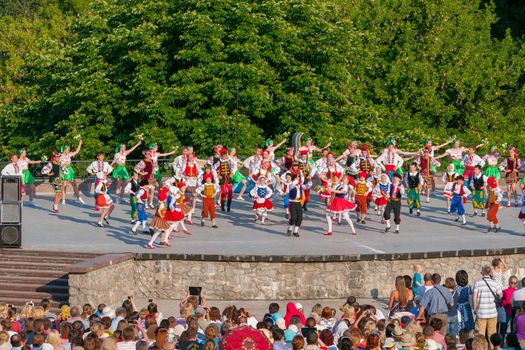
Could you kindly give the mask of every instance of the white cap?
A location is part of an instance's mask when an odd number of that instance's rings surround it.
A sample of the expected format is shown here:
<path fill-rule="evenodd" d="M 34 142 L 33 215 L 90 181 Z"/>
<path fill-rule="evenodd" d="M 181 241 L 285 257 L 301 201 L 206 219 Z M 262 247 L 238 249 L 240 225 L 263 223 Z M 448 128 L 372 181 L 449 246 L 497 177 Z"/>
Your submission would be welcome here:
<path fill-rule="evenodd" d="M 303 305 L 300 303 L 295 303 L 295 305 L 298 310 L 302 310 L 303 309 Z"/>

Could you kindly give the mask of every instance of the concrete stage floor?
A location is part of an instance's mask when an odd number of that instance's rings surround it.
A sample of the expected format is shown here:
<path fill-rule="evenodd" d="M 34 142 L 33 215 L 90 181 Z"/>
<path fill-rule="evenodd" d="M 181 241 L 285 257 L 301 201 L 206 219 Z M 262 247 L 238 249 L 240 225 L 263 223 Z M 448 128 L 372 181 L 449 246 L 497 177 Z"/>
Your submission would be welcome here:
<path fill-rule="evenodd" d="M 141 252 L 238 255 L 330 255 L 423 252 L 466 249 L 513 248 L 525 246 L 525 227 L 517 217 L 520 209 L 501 207 L 499 214 L 502 230 L 497 233 L 486 233 L 488 223 L 484 217 L 470 217 L 473 211 L 470 201 L 466 206 L 468 224 L 464 226 L 453 221 L 453 217 L 447 214 L 444 200 L 440 197 L 433 197 L 431 204 L 423 203 L 422 217 L 409 216 L 405 200 L 403 200 L 401 234 L 384 233 L 384 227 L 373 209 L 369 212 L 366 225 L 355 224 L 358 235 L 352 236 L 347 225 L 334 225 L 334 235 L 329 238 L 322 235 L 327 231 L 323 205 L 316 194 L 305 215 L 300 238 L 286 237 L 287 223 L 281 197 L 275 197 L 274 202 L 277 208 L 271 212 L 266 226 L 253 222 L 252 202 L 245 195 L 245 203 L 234 200 L 231 214 L 218 212 L 218 229 L 200 226 L 200 203 L 198 203 L 193 225 L 187 225 L 193 235 L 177 233 L 171 241 L 172 248 L 159 247 L 152 251 L 145 248 L 149 235 L 130 236 L 129 207 L 128 203 L 117 204 L 108 228 L 97 228 L 98 213 L 93 210 L 94 201 L 93 197 L 84 197 L 86 204 L 82 205 L 71 199 L 67 199 L 67 205 L 60 205 L 60 213 L 55 214 L 51 211 L 52 197 L 42 195 L 36 201 L 38 207 L 25 206 L 23 212 L 23 247 L 31 249 L 97 252 Z M 154 210 L 149 210 L 149 217 L 153 217 Z M 351 217 L 355 222 L 356 215 L 352 212 Z"/>

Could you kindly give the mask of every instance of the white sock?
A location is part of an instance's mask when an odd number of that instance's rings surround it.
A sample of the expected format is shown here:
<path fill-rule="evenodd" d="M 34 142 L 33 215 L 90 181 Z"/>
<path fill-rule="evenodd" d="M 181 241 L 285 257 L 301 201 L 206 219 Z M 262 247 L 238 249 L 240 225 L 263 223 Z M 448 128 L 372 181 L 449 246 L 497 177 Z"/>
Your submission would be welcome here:
<path fill-rule="evenodd" d="M 390 228 L 391 227 L 390 222 L 390 220 L 386 220 L 386 224 L 387 228 Z"/>
<path fill-rule="evenodd" d="M 298 233 L 299 229 L 299 226 L 294 226 L 294 231 L 292 232 L 297 233 Z"/>
<path fill-rule="evenodd" d="M 331 217 L 327 215 L 326 217 L 328 225 L 328 231 L 326 232 L 332 232 L 332 219 Z"/>
<path fill-rule="evenodd" d="M 187 227 L 186 229 L 185 225 L 183 221 L 180 221 L 180 223 L 182 227 L 183 230 L 186 231 L 187 231 Z"/>
<path fill-rule="evenodd" d="M 462 215 L 461 218 L 462 218 L 462 222 L 465 223 L 466 223 L 466 219 L 465 215 Z"/>
<path fill-rule="evenodd" d="M 400 226 L 399 224 L 398 224 L 396 224 L 396 230 L 398 230 L 399 232 Z"/>
<path fill-rule="evenodd" d="M 192 211 L 190 211 L 187 216 L 187 221 L 193 221 L 191 220 L 192 218 Z"/>
<path fill-rule="evenodd" d="M 288 229 L 289 231 L 293 231 L 294 227 L 294 225 L 290 225 Z"/>
<path fill-rule="evenodd" d="M 155 230 L 153 235 L 148 243 L 149 245 L 153 245 L 154 242 L 159 235 L 160 235 L 161 231 L 157 230 Z"/>
<path fill-rule="evenodd" d="M 353 223 L 348 214 L 349 213 L 345 213 L 344 216 L 345 219 L 349 225 L 351 229 L 351 232 L 354 233 L 355 233 L 355 229 Z"/>
<path fill-rule="evenodd" d="M 134 231 L 138 230 L 137 229 L 140 225 L 141 224 L 140 221 L 136 221 L 132 229 Z"/>

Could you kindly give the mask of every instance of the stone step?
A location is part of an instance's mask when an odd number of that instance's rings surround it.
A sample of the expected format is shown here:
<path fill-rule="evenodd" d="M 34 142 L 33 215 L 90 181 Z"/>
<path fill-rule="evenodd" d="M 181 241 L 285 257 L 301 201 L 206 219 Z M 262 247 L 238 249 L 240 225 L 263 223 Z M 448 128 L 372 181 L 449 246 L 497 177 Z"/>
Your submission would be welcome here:
<path fill-rule="evenodd" d="M 52 257 L 54 258 L 49 257 L 31 256 L 15 254 L 10 254 L 0 253 L 0 261 L 9 263 L 22 262 L 52 262 L 58 264 L 67 266 L 68 265 L 72 265 L 85 260 L 84 258 L 60 257 Z"/>
<path fill-rule="evenodd" d="M 59 293 L 69 293 L 69 286 L 61 284 L 48 283 L 41 284 L 43 283 L 14 283 L 10 281 L 12 280 L 8 280 L 0 286 L 0 291 L 19 291 L 36 292 Z"/>
<path fill-rule="evenodd" d="M 63 271 L 51 270 L 53 271 L 45 270 L 40 270 L 28 269 L 26 268 L 22 269 L 18 268 L 0 267 L 0 279 L 4 281 L 9 277 L 14 276 L 14 277 L 19 276 L 38 277 L 57 278 L 61 278 L 67 274 Z"/>
<path fill-rule="evenodd" d="M 2 261 L 2 266 L 6 268 L 11 268 L 15 269 L 34 270 L 37 274 L 39 270 L 51 271 L 64 271 L 71 264 L 64 264 L 52 262 L 41 262 L 33 260 L 34 261 L 18 261 L 16 262 Z"/>
<path fill-rule="evenodd" d="M 91 258 L 101 255 L 96 253 L 87 253 L 67 252 L 63 252 L 43 251 L 37 250 L 15 249 L 0 249 L 0 254 L 11 255 L 34 256 L 53 258 L 57 257 L 58 258 L 64 257 L 78 259 L 83 260 Z"/>
<path fill-rule="evenodd" d="M 68 276 L 66 275 L 62 277 L 56 278 L 33 276 L 27 276 L 11 275 L 13 276 L 3 277 L 1 279 L 7 283 L 22 284 L 43 285 L 50 284 L 64 286 L 68 286 Z"/>
<path fill-rule="evenodd" d="M 31 300 L 36 301 L 46 298 L 59 302 L 67 302 L 69 298 L 69 293 L 51 293 L 45 292 L 23 291 L 12 291 L 0 290 L 0 304 L 5 304 L 7 300 L 15 298 L 21 299 L 25 299 L 26 302 Z"/>

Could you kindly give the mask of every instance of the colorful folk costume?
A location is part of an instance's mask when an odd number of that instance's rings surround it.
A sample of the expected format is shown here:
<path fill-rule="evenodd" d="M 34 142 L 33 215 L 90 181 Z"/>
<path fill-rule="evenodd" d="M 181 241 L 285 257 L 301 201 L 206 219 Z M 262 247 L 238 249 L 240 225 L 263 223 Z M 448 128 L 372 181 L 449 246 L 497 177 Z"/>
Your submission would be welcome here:
<path fill-rule="evenodd" d="M 487 217 L 488 222 L 489 220 L 489 227 L 487 233 L 494 229 L 494 232 L 498 232 L 501 228 L 500 229 L 499 222 L 497 216 L 501 200 L 502 200 L 503 196 L 501 189 L 498 186 L 498 181 L 494 177 L 490 177 L 487 179 L 488 189 L 487 201 L 486 205 L 488 210 Z"/>
<path fill-rule="evenodd" d="M 232 163 L 228 156 L 226 147 L 220 150 L 221 157 L 219 161 L 215 165 L 215 171 L 217 172 L 219 179 L 219 185 L 221 189 L 220 198 L 221 211 L 225 211 L 230 212 L 233 195 L 233 190 L 232 177 L 236 170 L 236 165 Z"/>
<path fill-rule="evenodd" d="M 303 219 L 303 205 L 302 201 L 304 200 L 304 192 L 302 182 L 298 175 L 292 175 L 292 184 L 288 187 L 289 207 L 289 217 L 287 235 L 289 238 L 292 234 L 296 237 L 299 237 L 299 229 L 302 223 Z"/>
<path fill-rule="evenodd" d="M 168 231 L 167 235 L 169 240 L 169 236 L 172 231 L 176 233 L 179 232 L 178 227 L 180 223 L 184 234 L 191 235 L 191 232 L 187 230 L 184 221 L 185 216 L 182 211 L 181 206 L 178 205 L 179 199 L 182 195 L 184 201 L 184 196 L 182 190 L 180 190 L 178 186 L 170 185 L 169 188 L 169 193 L 167 199 L 167 209 L 165 215 L 165 220 L 171 225 Z"/>
<path fill-rule="evenodd" d="M 147 216 L 146 209 L 148 198 L 148 191 L 149 183 L 147 179 L 142 179 L 139 184 L 140 184 L 140 189 L 136 192 L 137 212 L 137 219 L 134 224 L 130 233 L 133 235 L 137 235 L 136 231 L 138 227 L 142 224 L 142 228 L 144 233 L 148 233 L 150 230 L 146 230 L 148 217 Z"/>
<path fill-rule="evenodd" d="M 355 186 L 355 199 L 357 206 L 358 218 L 357 223 L 366 224 L 365 217 L 366 219 L 367 205 L 367 201 L 368 195 L 372 192 L 373 188 L 372 184 L 367 180 L 368 174 L 365 172 L 359 172 L 358 179 Z"/>
<path fill-rule="evenodd" d="M 401 183 L 401 176 L 397 173 L 393 175 L 393 182 L 389 186 L 387 193 L 388 193 L 388 200 L 383 217 L 385 221 L 386 225 L 385 232 L 389 232 L 391 228 L 390 221 L 392 211 L 394 214 L 394 223 L 396 224 L 396 228 L 394 233 L 399 234 L 401 218 L 400 216 L 401 212 L 401 199 L 405 192 L 404 187 Z"/>
<path fill-rule="evenodd" d="M 89 174 L 94 175 L 94 187 L 96 188 L 101 179 L 98 175 L 99 173 L 103 173 L 107 175 L 112 172 L 113 169 L 108 162 L 104 161 L 104 156 L 102 152 L 97 155 L 97 160 L 91 163 L 86 170 Z M 96 190 L 94 195 L 95 199 L 95 211 L 99 211 L 100 208 L 96 202 L 97 196 Z M 106 179 L 106 177 L 103 178 Z"/>
<path fill-rule="evenodd" d="M 518 216 L 519 219 L 522 220 L 523 224 L 525 224 L 525 192 L 523 192 L 521 196 L 521 209 Z"/>
<path fill-rule="evenodd" d="M 514 195 L 515 202 L 515 206 L 518 207 L 517 183 L 519 182 L 519 172 L 521 165 L 521 163 L 517 153 L 514 147 L 509 147 L 509 156 L 500 164 L 499 169 L 505 172 L 505 181 L 507 189 L 507 197 L 508 201 L 507 203 L 507 207 L 511 207 L 512 195 Z"/>
<path fill-rule="evenodd" d="M 144 155 L 144 159 L 138 162 L 133 170 L 140 175 L 140 180 L 147 182 L 145 187 L 148 193 L 149 199 L 149 203 L 145 201 L 145 209 L 149 208 L 153 208 L 153 198 L 150 198 L 153 196 L 156 180 L 154 174 L 154 164 L 151 158 L 151 151 L 146 149 L 143 153 Z"/>
<path fill-rule="evenodd" d="M 387 148 L 383 152 L 376 160 L 377 165 L 380 166 L 383 171 L 388 175 L 391 181 L 394 173 L 403 173 L 401 168 L 404 162 L 397 152 L 394 147 L 393 141 L 389 140 L 387 143 Z"/>
<path fill-rule="evenodd" d="M 430 191 L 434 191 L 435 187 L 434 174 L 436 170 L 440 165 L 439 161 L 434 158 L 431 153 L 432 149 L 429 147 L 425 147 L 421 151 L 423 152 L 415 161 L 419 169 L 420 174 L 423 180 L 422 184 L 422 188 L 426 190 L 426 202 L 429 203 L 430 201 Z"/>
<path fill-rule="evenodd" d="M 414 209 L 416 209 L 416 215 L 420 216 L 421 203 L 420 194 L 422 185 L 425 180 L 420 174 L 419 172 L 415 171 L 409 171 L 406 175 L 406 183 L 408 187 L 407 196 L 407 202 L 409 209 L 410 214 L 412 214 Z"/>
<path fill-rule="evenodd" d="M 126 181 L 130 179 L 126 166 L 127 152 L 123 150 L 123 145 L 119 143 L 116 147 L 114 157 L 114 161 L 115 166 L 112 173 L 112 178 L 116 180 L 124 180 Z"/>
<path fill-rule="evenodd" d="M 18 151 L 18 163 L 22 176 L 22 186 L 24 189 L 23 193 L 29 193 L 29 200 L 28 204 L 35 206 L 37 205 L 33 202 L 34 196 L 35 198 L 36 189 L 34 184 L 35 180 L 29 169 L 29 164 L 38 164 L 42 162 L 38 161 L 31 161 L 27 156 L 25 148 Z M 21 200 L 25 201 L 25 197 Z"/>
<path fill-rule="evenodd" d="M 375 187 L 373 191 L 373 196 L 377 209 L 377 213 L 381 218 L 382 223 L 384 223 L 383 214 L 386 206 L 388 202 L 389 194 L 388 192 L 389 188 L 390 180 L 386 174 L 381 174 L 380 180 Z"/>
<path fill-rule="evenodd" d="M 456 147 L 451 148 L 445 151 L 447 152 L 445 152 L 449 157 L 450 163 L 454 165 L 454 169 L 455 171 L 458 175 L 462 175 L 463 174 L 465 170 L 463 166 L 462 159 L 463 161 L 463 153 L 468 150 L 466 148 L 455 145 Z M 456 143 L 459 144 L 459 142 Z"/>
<path fill-rule="evenodd" d="M 310 161 L 308 157 L 309 151 L 304 149 L 299 152 L 301 157 L 299 160 L 299 169 L 302 174 L 304 179 L 303 186 L 304 195 L 303 206 L 303 210 L 307 212 L 307 205 L 309 202 L 311 191 L 312 179 L 315 175 L 316 171 L 313 161 Z M 296 173 L 294 171 L 292 174 Z"/>
<path fill-rule="evenodd" d="M 134 224 L 137 220 L 138 216 L 137 205 L 137 200 L 136 195 L 140 188 L 138 177 L 136 173 L 131 179 L 129 183 L 127 184 L 125 189 L 124 192 L 129 194 L 130 198 L 130 205 L 131 209 L 130 213 L 131 219 L 131 223 Z"/>
<path fill-rule="evenodd" d="M 153 245 L 154 242 L 162 233 L 160 245 L 170 247 L 171 245 L 168 241 L 168 236 L 170 228 L 170 224 L 166 221 L 165 217 L 167 210 L 167 199 L 169 191 L 167 187 L 162 187 L 159 191 L 158 196 L 158 200 L 157 209 L 154 217 L 150 224 L 150 228 L 154 231 L 150 240 L 146 245 L 146 248 L 151 249 L 156 249 Z"/>
<path fill-rule="evenodd" d="M 111 198 L 107 193 L 107 182 L 106 178 L 107 174 L 104 172 L 99 172 L 96 176 L 98 182 L 95 188 L 96 200 L 96 205 L 101 211 L 98 223 L 98 227 L 104 227 L 104 224 L 109 225 L 108 219 L 114 208 L 113 202 Z"/>
<path fill-rule="evenodd" d="M 478 164 L 482 169 L 484 167 L 485 163 L 485 161 L 480 157 L 469 150 L 469 153 L 464 155 L 463 158 L 462 163 L 464 167 L 464 171 L 463 176 L 465 180 L 465 184 L 469 187 L 473 177 L 474 177 L 475 172 L 475 168 Z"/>
<path fill-rule="evenodd" d="M 451 204 L 450 213 L 453 214 L 457 212 L 457 215 L 455 221 L 457 222 L 461 217 L 462 221 L 462 225 L 466 225 L 466 219 L 465 214 L 464 203 L 466 203 L 467 198 L 471 193 L 467 186 L 465 186 L 464 181 L 464 176 L 460 175 L 456 177 L 456 182 L 452 185 L 451 190 L 452 196 Z"/>
<path fill-rule="evenodd" d="M 477 216 L 477 210 L 480 209 L 482 210 L 481 216 L 484 217 L 485 215 L 485 208 L 486 204 L 485 200 L 485 196 L 487 181 L 488 177 L 484 175 L 478 165 L 475 172 L 476 172 L 470 183 L 470 188 L 472 192 L 472 201 L 474 212 L 472 216 Z"/>
<path fill-rule="evenodd" d="M 66 188 L 68 183 L 71 183 L 76 197 L 78 202 L 85 204 L 85 203 L 81 197 L 76 182 L 76 175 L 74 170 L 71 164 L 71 159 L 78 154 L 81 148 L 82 140 L 80 140 L 76 150 L 74 152 L 70 152 L 70 146 L 66 145 L 61 146 L 60 151 L 60 160 L 62 168 L 61 171 L 61 179 L 63 180 L 62 193 L 62 204 L 65 204 Z"/>
<path fill-rule="evenodd" d="M 291 179 L 291 175 L 288 171 L 286 173 L 282 175 L 281 184 L 279 188 L 279 192 L 281 195 L 283 199 L 283 208 L 286 209 L 286 219 L 289 219 L 289 191 L 293 183 Z"/>
<path fill-rule="evenodd" d="M 357 148 L 357 142 L 352 142 L 340 157 L 343 166 L 347 174 L 351 175 L 356 180 L 358 175 L 359 169 L 359 162 L 360 152 Z"/>
<path fill-rule="evenodd" d="M 356 205 L 345 198 L 347 196 L 349 189 L 348 180 L 346 176 L 342 183 L 337 183 L 340 181 L 336 180 L 336 185 L 330 188 L 330 192 L 334 194 L 334 196 L 328 207 L 326 211 L 326 217 L 328 225 L 328 231 L 323 235 L 328 236 L 333 235 L 332 228 L 332 222 L 334 218 L 340 215 L 346 220 L 350 227 L 352 235 L 356 235 L 355 229 L 351 219 L 349 217 L 349 211 L 355 210 Z"/>
<path fill-rule="evenodd" d="M 258 184 L 250 191 L 250 196 L 254 199 L 254 203 L 252 208 L 255 212 L 255 221 L 258 221 L 259 218 L 261 218 L 261 224 L 265 225 L 265 222 L 269 211 L 273 210 L 274 207 L 270 200 L 273 193 L 271 188 L 265 184 L 266 177 L 261 175 L 258 180 L 259 180 Z"/>
<path fill-rule="evenodd" d="M 210 217 L 213 228 L 217 228 L 216 222 L 215 199 L 218 193 L 220 193 L 220 187 L 213 182 L 213 174 L 204 174 L 202 180 L 203 178 L 204 183 L 198 188 L 196 192 L 203 197 L 202 206 L 201 222 L 201 226 L 205 226 L 205 220 Z"/>
<path fill-rule="evenodd" d="M 187 187 L 186 183 L 182 182 L 180 182 L 177 186 L 179 189 L 179 194 L 176 200 L 177 207 L 182 213 L 186 218 L 187 222 L 191 224 L 192 222 L 192 216 L 193 212 L 192 208 L 186 203 L 190 200 L 185 195 L 185 194 Z"/>
<path fill-rule="evenodd" d="M 443 196 L 445 197 L 447 204 L 447 212 L 450 214 L 451 199 L 453 198 L 452 190 L 452 186 L 455 182 L 455 181 L 457 174 L 454 170 L 454 166 L 453 164 L 449 164 L 447 170 L 442 176 L 442 182 L 444 183 Z"/>
<path fill-rule="evenodd" d="M 494 152 L 496 153 L 489 154 L 484 157 L 485 162 L 486 160 L 487 167 L 483 172 L 485 176 L 489 177 L 493 177 L 497 180 L 501 180 L 501 175 L 500 171 L 498 167 L 498 160 L 500 155 L 498 152 Z"/>
<path fill-rule="evenodd" d="M 195 211 L 197 197 L 196 196 L 196 190 L 198 186 L 198 180 L 202 175 L 202 171 L 196 162 L 193 155 L 189 155 L 189 158 L 185 165 L 183 170 L 182 175 L 187 186 L 186 193 L 188 193 L 192 199 L 192 203 L 191 207 L 193 212 Z M 192 221 L 187 223 L 192 224 Z"/>
<path fill-rule="evenodd" d="M 359 165 L 359 171 L 362 172 L 366 172 L 367 174 L 367 178 L 373 178 L 374 172 L 374 163 L 372 159 L 369 154 L 369 150 L 367 145 L 363 145 L 358 149 L 360 150 Z M 370 206 L 370 202 L 372 201 L 372 191 L 370 191 L 367 196 L 367 208 L 371 207 Z"/>
<path fill-rule="evenodd" d="M 49 182 L 52 186 L 55 193 L 54 197 L 53 210 L 54 213 L 58 213 L 58 205 L 60 197 L 62 192 L 62 188 L 63 182 L 61 178 L 61 166 L 59 156 L 60 156 L 57 151 L 53 151 L 52 155 L 49 162 L 44 166 L 41 172 L 44 176 L 45 175 L 49 176 Z"/>

